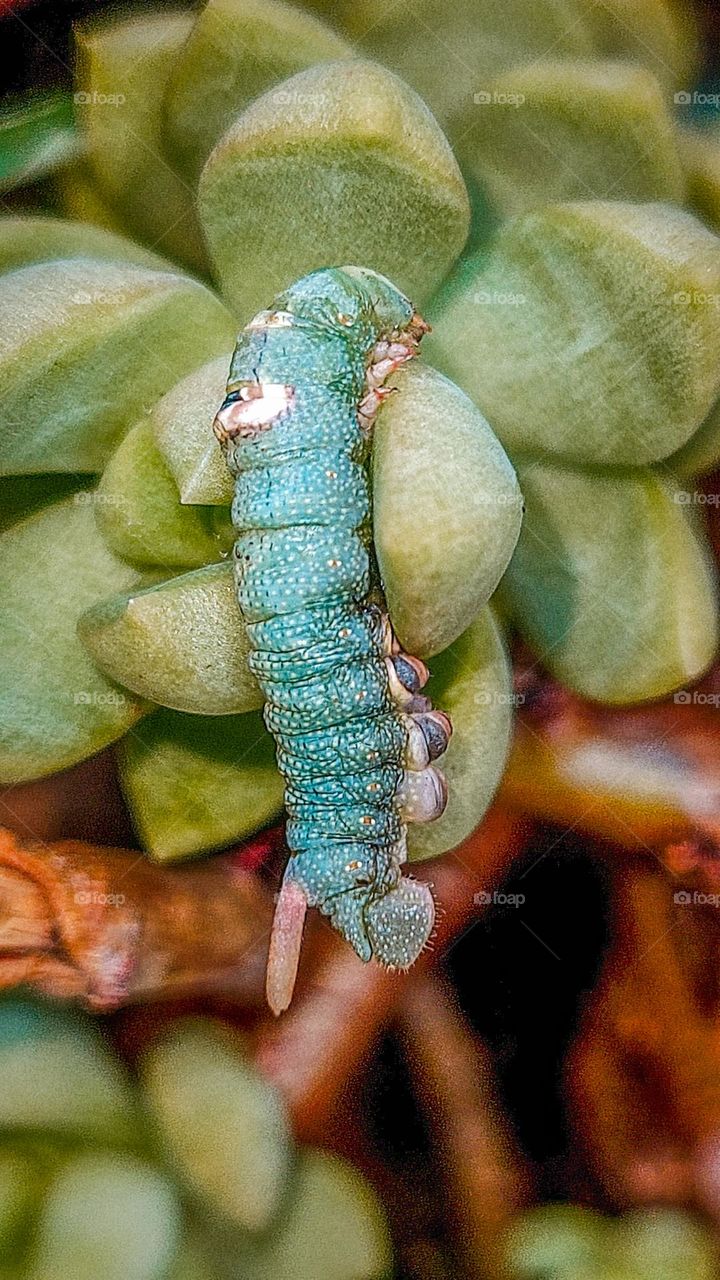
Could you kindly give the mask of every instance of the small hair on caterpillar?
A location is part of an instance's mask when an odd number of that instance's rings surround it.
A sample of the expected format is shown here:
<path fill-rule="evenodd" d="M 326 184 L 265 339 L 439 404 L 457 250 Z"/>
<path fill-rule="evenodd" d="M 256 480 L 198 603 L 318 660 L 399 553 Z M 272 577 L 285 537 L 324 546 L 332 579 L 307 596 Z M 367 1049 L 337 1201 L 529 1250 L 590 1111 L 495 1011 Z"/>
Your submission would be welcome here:
<path fill-rule="evenodd" d="M 264 719 L 276 742 L 278 764 L 285 781 L 289 858 L 277 903 L 268 959 L 267 999 L 276 1015 L 288 1007 L 294 987 L 307 908 L 318 907 L 365 962 L 373 959 L 390 968 L 407 969 L 426 946 L 434 927 L 435 905 L 430 887 L 404 874 L 407 821 L 429 821 L 441 815 L 447 800 L 446 779 L 433 763 L 446 749 L 453 727 L 421 691 L 430 675 L 421 660 L 401 651 L 386 611 L 376 603 L 368 544 L 370 497 L 366 463 L 374 420 L 388 394 L 387 379 L 413 357 L 428 326 L 389 280 L 365 268 L 320 269 L 297 281 L 247 324 L 236 342 L 225 399 L 212 425 L 236 484 L 231 516 L 237 533 L 234 562 L 237 597 L 251 647 L 249 664 L 265 694 Z"/>

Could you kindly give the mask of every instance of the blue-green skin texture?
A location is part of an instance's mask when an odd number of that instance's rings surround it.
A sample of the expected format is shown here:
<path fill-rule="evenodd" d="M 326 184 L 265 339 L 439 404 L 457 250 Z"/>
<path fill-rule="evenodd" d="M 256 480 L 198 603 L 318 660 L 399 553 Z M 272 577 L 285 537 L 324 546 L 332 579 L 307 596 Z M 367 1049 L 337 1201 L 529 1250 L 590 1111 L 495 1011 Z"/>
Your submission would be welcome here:
<path fill-rule="evenodd" d="M 225 407 L 252 383 L 282 385 L 292 392 L 291 403 L 269 426 L 223 441 L 226 459 L 237 481 L 231 516 L 238 533 L 234 556 L 237 596 L 251 644 L 250 665 L 265 695 L 265 722 L 276 740 L 278 762 L 286 783 L 287 840 L 291 853 L 284 878 L 299 885 L 309 905 L 320 908 L 366 962 L 374 956 L 386 965 L 404 967 L 413 961 L 430 933 L 426 888 L 401 876 L 405 831 L 394 799 L 402 776 L 407 735 L 401 713 L 390 696 L 380 609 L 371 600 L 370 495 L 365 465 L 370 444 L 357 415 L 365 391 L 368 357 L 378 339 L 411 324 L 413 305 L 384 278 L 354 267 L 312 272 L 281 295 L 240 334 L 232 361 Z"/>

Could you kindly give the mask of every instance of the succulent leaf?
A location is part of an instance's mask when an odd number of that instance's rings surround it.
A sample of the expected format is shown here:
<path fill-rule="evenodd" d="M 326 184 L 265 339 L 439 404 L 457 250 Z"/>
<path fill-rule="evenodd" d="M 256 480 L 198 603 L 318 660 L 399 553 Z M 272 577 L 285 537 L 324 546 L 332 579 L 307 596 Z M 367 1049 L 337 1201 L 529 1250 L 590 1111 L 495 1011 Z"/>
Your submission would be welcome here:
<path fill-rule="evenodd" d="M 154 270 L 176 271 L 173 266 L 127 237 L 88 223 L 45 216 L 24 215 L 0 217 L 0 274 L 38 262 L 60 259 L 86 258 L 112 262 L 125 261 Z"/>
<path fill-rule="evenodd" d="M 290 1167 L 291 1149 L 287 1120 L 278 1092 L 243 1058 L 237 1039 L 208 1021 L 179 1023 L 152 1047 L 144 1059 L 143 1076 L 146 1097 L 169 1155 L 195 1194 L 209 1202 L 235 1224 L 251 1232 L 262 1231 L 276 1215 Z"/>
<path fill-rule="evenodd" d="M 108 544 L 117 555 L 139 565 L 154 565 L 189 569 L 215 562 L 232 547 L 233 531 L 228 514 L 223 539 L 216 509 L 209 507 L 181 505 L 176 485 L 156 444 L 151 423 L 146 419 L 130 430 L 107 465 L 97 490 L 94 508 L 99 527 Z"/>
<path fill-rule="evenodd" d="M 720 464 L 720 401 L 717 401 L 703 423 L 683 447 L 667 459 L 665 464 L 670 471 L 680 477 L 689 477 L 704 474 Z"/>
<path fill-rule="evenodd" d="M 516 460 L 527 507 L 520 540 L 501 588 L 519 628 L 537 654 L 560 681 L 585 697 L 611 703 L 628 703 L 661 697 L 698 678 L 712 660 L 719 641 L 715 577 L 706 544 L 676 483 L 649 470 L 580 471 L 546 462 Z"/>
<path fill-rule="evenodd" d="M 163 709 L 147 719 L 119 746 L 120 777 L 144 848 L 155 861 L 172 862 L 238 842 L 262 828 L 283 812 L 283 783 L 275 763 L 275 747 L 258 711 L 238 716 L 194 716 Z"/>
<path fill-rule="evenodd" d="M 356 1171 L 338 1157 L 321 1151 L 307 1149 L 300 1153 L 295 1195 L 285 1218 L 248 1269 L 248 1280 L 373 1280 L 389 1273 L 391 1265 L 390 1241 L 380 1206 L 372 1191 Z"/>
<path fill-rule="evenodd" d="M 86 490 L 51 506 L 6 530 L 0 538 L 0 630 L 4 675 L 0 695 L 0 777 L 6 784 L 39 777 L 84 759 L 123 734 L 144 713 L 141 703 L 109 682 L 97 669 L 76 635 L 76 622 L 81 613 L 109 592 L 126 589 L 139 578 L 136 571 L 111 554 L 97 529 L 92 508 L 93 494 Z"/>
<path fill-rule="evenodd" d="M 56 1174 L 36 1223 L 28 1280 L 93 1280 L 101 1274 L 104 1280 L 164 1280 L 179 1242 L 181 1211 L 176 1191 L 164 1175 L 146 1163 L 126 1154 L 79 1152 Z"/>
<path fill-rule="evenodd" d="M 108 599 L 85 614 L 80 623 L 80 634 L 94 660 L 113 679 L 143 697 L 174 709 L 204 715 L 227 715 L 257 709 L 263 704 L 260 690 L 247 666 L 248 642 L 235 594 L 231 563 L 211 565 L 168 580 L 159 585 Z"/>
<path fill-rule="evenodd" d="M 108 1051 L 98 1030 L 89 1022 L 80 1023 L 57 1008 L 12 998 L 3 1002 L 0 1024 L 0 1066 L 4 1086 L 0 1094 L 0 1125 L 5 1130 L 37 1132 L 43 1130 L 88 1142 L 127 1143 L 136 1140 L 139 1120 L 128 1081 L 115 1058 Z"/>
<path fill-rule="evenodd" d="M 100 471 L 123 431 L 181 376 L 227 346 L 235 327 L 226 309 L 205 287 L 188 278 L 165 271 L 152 271 L 129 264 L 81 260 L 34 264 L 0 277 L 0 378 L 4 396 L 0 408 L 0 472 L 4 474 L 40 471 Z"/>
<path fill-rule="evenodd" d="M 185 172 L 195 179 L 216 142 L 250 101 L 278 82 L 311 65 L 351 55 L 348 44 L 323 21 L 281 0 L 208 0 L 172 68 L 166 97 L 167 143 Z"/>
<path fill-rule="evenodd" d="M 118 207 L 138 234 L 163 253 L 176 258 L 193 270 L 206 270 L 204 246 L 196 218 L 192 188 L 163 152 L 163 103 L 165 88 L 174 62 L 192 28 L 194 16 L 191 12 L 164 13 L 116 18 L 84 26 L 77 31 L 77 112 L 88 150 L 89 164 L 102 194 L 110 205 Z"/>
<path fill-rule="evenodd" d="M 519 214 L 552 201 L 600 199 L 683 200 L 684 183 L 674 125 L 660 84 L 646 68 L 623 62 L 552 62 L 515 67 L 489 84 L 489 101 L 468 145 L 467 166 L 488 191 L 495 207 L 505 216 Z"/>
<path fill-rule="evenodd" d="M 435 705 L 447 712 L 453 722 L 453 734 L 446 752 L 436 763 L 448 780 L 448 804 L 442 816 L 431 823 L 410 826 L 408 830 L 409 859 L 415 861 L 437 856 L 455 847 L 472 832 L 481 820 L 500 781 L 510 745 L 512 725 L 512 674 L 500 631 L 491 609 L 487 606 L 466 632 L 443 653 L 433 657 L 428 691 Z"/>
<path fill-rule="evenodd" d="M 680 131 L 679 144 L 685 168 L 689 200 L 700 217 L 715 231 L 720 232 L 720 129 L 693 129 L 687 128 Z"/>
<path fill-rule="evenodd" d="M 424 656 L 446 649 L 466 628 L 491 596 L 509 561 L 519 533 L 523 499 L 511 463 L 479 411 L 458 387 L 429 367 L 414 363 L 390 381 L 398 389 L 381 409 L 374 431 L 373 464 L 374 541 L 393 627 L 407 651 Z"/>
<path fill-rule="evenodd" d="M 152 411 L 151 418 L 157 444 L 175 480 L 183 503 L 229 506 L 233 496 L 234 482 L 211 429 L 212 420 L 224 398 L 231 357 L 229 353 L 202 366 L 184 378 L 159 401 Z"/>
<path fill-rule="evenodd" d="M 418 304 L 428 297 L 448 270 L 467 238 L 470 214 L 467 192 L 449 145 L 428 108 L 408 86 L 377 64 L 354 60 L 323 64 L 303 71 L 261 96 L 236 120 L 213 149 L 201 176 L 198 196 L 202 223 L 223 290 L 239 314 L 246 318 L 296 278 L 325 265 L 357 262 L 387 275 Z"/>
<path fill-rule="evenodd" d="M 580 463 L 635 464 L 662 459 L 684 444 L 705 418 L 720 388 L 720 336 L 715 301 L 720 295 L 720 240 L 687 212 L 662 204 L 637 205 L 599 201 L 553 206 L 511 221 L 500 233 L 492 254 L 466 263 L 435 304 L 434 332 L 427 341 L 427 355 L 469 392 L 509 452 L 530 451 Z"/>

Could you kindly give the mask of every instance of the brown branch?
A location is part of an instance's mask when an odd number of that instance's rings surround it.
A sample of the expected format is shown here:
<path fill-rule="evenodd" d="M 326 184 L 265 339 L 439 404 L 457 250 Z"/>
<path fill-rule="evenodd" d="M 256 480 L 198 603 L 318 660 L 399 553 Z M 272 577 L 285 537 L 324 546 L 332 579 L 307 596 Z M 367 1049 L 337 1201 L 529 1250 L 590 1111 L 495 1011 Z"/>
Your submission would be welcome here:
<path fill-rule="evenodd" d="M 0 989 L 23 982 L 58 998 L 76 998 L 94 1010 L 104 1011 L 138 1000 L 162 996 L 221 992 L 252 1003 L 260 999 L 272 904 L 256 878 L 232 857 L 219 857 L 186 868 L 165 868 L 153 864 L 138 852 L 101 847 L 74 841 L 20 844 L 10 832 L 0 830 Z M 262 838 L 266 847 L 273 836 Z"/>
<path fill-rule="evenodd" d="M 716 668 L 679 703 L 672 699 L 642 707 L 616 709 L 585 703 L 532 666 L 517 664 L 516 689 L 521 705 L 514 746 L 501 790 L 501 799 L 533 817 L 569 825 L 633 849 L 661 846 L 695 836 L 720 845 L 720 736 L 716 730 L 720 697 L 720 668 Z"/>
<path fill-rule="evenodd" d="M 456 1250 L 468 1280 L 506 1280 L 505 1237 L 512 1218 L 528 1200 L 529 1178 L 506 1126 L 496 1094 L 493 1066 L 488 1050 L 468 1028 L 447 991 L 436 978 L 421 973 L 407 987 L 399 1021 L 406 1045 L 408 1061 L 414 1074 L 419 1101 L 425 1110 L 434 1143 L 444 1155 L 443 1169 L 456 1242 Z"/>

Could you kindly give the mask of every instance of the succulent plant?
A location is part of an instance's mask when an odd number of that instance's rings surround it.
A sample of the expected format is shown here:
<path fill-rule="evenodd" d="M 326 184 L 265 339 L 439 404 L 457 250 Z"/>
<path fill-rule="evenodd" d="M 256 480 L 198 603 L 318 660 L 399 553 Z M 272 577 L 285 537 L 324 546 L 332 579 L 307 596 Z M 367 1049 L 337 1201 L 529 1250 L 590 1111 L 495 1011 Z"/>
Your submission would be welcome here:
<path fill-rule="evenodd" d="M 0 1273 L 4 1280 L 94 1279 L 99 1275 L 126 1280 L 220 1280 L 241 1274 L 251 1280 L 305 1277 L 309 1280 L 374 1280 L 388 1271 L 388 1241 L 381 1210 L 364 1179 L 335 1155 L 293 1145 L 279 1096 L 250 1065 L 239 1037 L 207 1018 L 177 1022 L 149 1046 L 136 1085 L 89 1018 L 28 1000 L 14 999 L 0 1003 L 0 1054 L 4 1083 L 0 1114 Z"/>
<path fill-rule="evenodd" d="M 117 741 L 122 782 L 143 844 L 155 859 L 176 860 L 244 838 L 281 811 L 282 793 L 232 593 L 228 478 L 209 427 L 222 395 L 236 329 L 281 287 L 316 266 L 353 261 L 389 275 L 433 321 L 424 364 L 401 372 L 377 422 L 373 464 L 374 528 L 378 559 L 395 627 L 410 651 L 432 658 L 431 696 L 452 715 L 456 731 L 446 757 L 451 799 L 444 817 L 413 836 L 411 857 L 430 857 L 458 844 L 480 820 L 499 780 L 509 744 L 512 697 L 500 617 L 569 688 L 605 703 L 629 703 L 663 696 L 700 676 L 717 649 L 715 578 L 696 514 L 691 477 L 720 459 L 720 238 L 720 141 L 674 115 L 698 68 L 694 37 L 666 0 L 513 4 L 443 8 L 429 0 L 411 13 L 366 2 L 332 7 L 333 19 L 276 1 L 211 0 L 202 11 L 117 18 L 79 30 L 76 99 L 82 154 L 56 176 L 60 218 L 31 214 L 0 219 L 0 491 L 3 503 L 0 599 L 5 675 L 0 703 L 0 778 L 9 784 L 44 776 Z M 435 53 L 440 26 L 452 73 Z"/>

